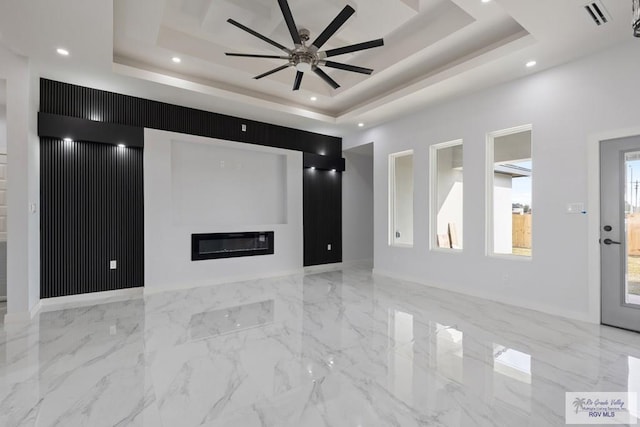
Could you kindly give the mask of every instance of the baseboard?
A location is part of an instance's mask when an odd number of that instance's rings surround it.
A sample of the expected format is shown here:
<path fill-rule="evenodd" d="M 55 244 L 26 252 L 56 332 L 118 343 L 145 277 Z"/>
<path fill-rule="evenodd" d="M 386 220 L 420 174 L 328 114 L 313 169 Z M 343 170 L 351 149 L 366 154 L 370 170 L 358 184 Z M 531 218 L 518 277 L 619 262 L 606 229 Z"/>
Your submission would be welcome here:
<path fill-rule="evenodd" d="M 338 263 L 325 264 L 319 265 L 309 266 L 303 267 L 304 274 L 317 273 L 322 272 L 339 270 L 345 267 L 345 262 L 340 262 Z"/>
<path fill-rule="evenodd" d="M 305 272 L 301 269 L 294 270 L 289 270 L 257 275 L 256 274 L 250 275 L 226 277 L 218 279 L 208 279 L 204 281 L 177 283 L 158 287 L 144 286 L 144 295 L 152 295 L 166 292 L 177 291 L 182 291 L 192 289 L 225 284 L 229 284 L 261 279 L 282 277 L 296 275 L 300 275 Z"/>
<path fill-rule="evenodd" d="M 30 322 L 32 318 L 31 312 L 25 312 L 9 313 L 5 314 L 4 319 L 4 323 L 5 327 L 7 326 L 21 324 Z"/>
<path fill-rule="evenodd" d="M 504 297 L 504 295 L 490 294 L 485 291 L 469 291 L 468 289 L 449 285 L 445 286 L 425 281 L 415 277 L 399 275 L 388 271 L 377 269 L 373 269 L 373 274 L 398 280 L 402 280 L 420 284 L 425 286 L 473 297 L 531 310 L 565 318 L 590 323 L 595 323 L 589 313 L 584 313 L 565 311 L 555 307 L 550 307 L 520 299 Z"/>
<path fill-rule="evenodd" d="M 39 304 L 41 305 L 40 312 L 46 312 L 71 308 L 81 307 L 91 305 L 122 301 L 137 298 L 143 296 L 143 288 L 139 287 L 108 291 L 82 294 L 58 297 L 41 299 Z"/>
<path fill-rule="evenodd" d="M 42 303 L 43 302 L 39 301 L 28 311 L 19 312 L 15 313 L 6 313 L 4 317 L 4 324 L 5 328 L 30 322 L 40 311 L 42 307 Z"/>
<path fill-rule="evenodd" d="M 351 267 L 361 267 L 372 268 L 373 264 L 373 259 L 363 259 L 361 260 L 349 260 L 336 263 L 317 265 L 304 267 L 304 273 L 309 274 L 323 272 L 340 270 L 341 269 Z"/>

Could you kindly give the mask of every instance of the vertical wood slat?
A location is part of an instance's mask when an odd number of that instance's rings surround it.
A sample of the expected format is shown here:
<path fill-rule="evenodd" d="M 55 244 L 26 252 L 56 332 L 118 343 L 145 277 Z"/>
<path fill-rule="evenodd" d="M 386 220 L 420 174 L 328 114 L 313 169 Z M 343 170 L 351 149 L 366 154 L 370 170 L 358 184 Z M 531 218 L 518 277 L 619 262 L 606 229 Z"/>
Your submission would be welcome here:
<path fill-rule="evenodd" d="M 141 149 L 135 148 L 124 149 L 109 145 L 83 142 L 68 142 L 42 137 L 40 151 L 41 183 L 41 297 L 46 298 L 143 286 L 144 276 L 143 184 L 142 175 L 143 158 Z M 116 260 L 119 266 L 116 270 L 109 270 L 109 260 Z"/>

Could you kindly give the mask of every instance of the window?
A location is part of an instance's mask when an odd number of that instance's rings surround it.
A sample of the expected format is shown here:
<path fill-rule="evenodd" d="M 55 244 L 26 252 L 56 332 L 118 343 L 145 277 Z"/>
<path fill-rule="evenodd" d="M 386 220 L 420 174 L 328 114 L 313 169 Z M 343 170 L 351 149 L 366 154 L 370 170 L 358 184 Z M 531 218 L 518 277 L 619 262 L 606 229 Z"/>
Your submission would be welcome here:
<path fill-rule="evenodd" d="M 389 244 L 395 246 L 407 246 L 409 247 L 413 245 L 413 151 L 406 151 L 389 155 L 390 200 L 389 207 Z"/>
<path fill-rule="evenodd" d="M 462 250 L 463 244 L 463 146 L 461 140 L 431 146 L 430 152 L 431 190 L 431 248 L 450 249 Z"/>
<path fill-rule="evenodd" d="M 487 205 L 489 211 L 487 228 L 489 232 L 489 253 L 499 255 L 513 255 L 527 257 L 532 256 L 532 214 L 533 210 L 532 195 L 532 160 L 531 125 L 508 130 L 495 132 L 488 135 L 487 152 L 488 164 L 487 171 L 488 195 L 489 199 Z"/>

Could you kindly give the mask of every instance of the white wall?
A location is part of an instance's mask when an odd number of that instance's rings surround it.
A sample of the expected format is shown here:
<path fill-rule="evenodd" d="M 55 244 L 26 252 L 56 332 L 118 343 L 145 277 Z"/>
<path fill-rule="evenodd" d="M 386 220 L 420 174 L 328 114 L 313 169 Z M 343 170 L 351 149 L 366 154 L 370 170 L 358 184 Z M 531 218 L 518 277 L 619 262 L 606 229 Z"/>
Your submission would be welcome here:
<path fill-rule="evenodd" d="M 6 129 L 6 105 L 0 105 L 0 153 L 6 153 L 7 148 Z M 5 85 L 4 81 L 0 80 L 0 85 Z"/>
<path fill-rule="evenodd" d="M 364 155 L 347 151 L 343 153 L 346 163 L 346 170 L 342 175 L 342 219 L 343 261 L 364 260 L 373 260 L 373 155 Z"/>
<path fill-rule="evenodd" d="M 589 303 L 600 290 L 588 286 L 587 267 L 587 216 L 565 214 L 566 202 L 586 201 L 588 211 L 597 211 L 599 206 L 589 206 L 587 181 L 590 171 L 587 165 L 587 142 L 590 136 L 618 129 L 638 127 L 636 83 L 640 60 L 640 42 L 631 40 L 623 45 L 580 60 L 450 102 L 345 138 L 344 149 L 374 141 L 374 199 L 375 221 L 374 263 L 376 272 L 405 278 L 462 292 L 576 318 L 599 321 L 598 309 Z M 534 256 L 529 260 L 512 260 L 486 256 L 485 148 L 486 133 L 532 123 L 533 161 L 537 167 L 532 190 L 536 208 L 533 229 Z M 456 139 L 464 139 L 464 167 L 465 197 L 464 210 L 465 248 L 461 255 L 428 250 L 428 153 L 429 145 Z M 415 183 L 415 239 L 413 249 L 400 249 L 389 246 L 387 241 L 388 157 L 392 152 L 414 149 Z"/>
<path fill-rule="evenodd" d="M 31 73 L 28 60 L 0 46 L 0 79 L 5 79 L 7 92 L 6 113 L 6 125 L 8 164 L 8 181 L 7 202 L 8 206 L 7 279 L 7 322 L 26 320 L 30 318 L 29 313 L 39 301 L 39 276 L 40 272 L 39 253 L 39 148 L 37 133 L 37 117 L 39 93 L 39 79 Z M 35 213 L 30 210 L 31 204 L 35 207 Z"/>
<path fill-rule="evenodd" d="M 145 235 L 145 292 L 201 286 L 225 282 L 300 272 L 303 264 L 302 193 L 302 154 L 298 152 L 161 131 L 145 129 L 144 169 Z M 275 253 L 270 255 L 197 261 L 191 261 L 191 233 L 236 232 L 240 231 L 274 231 Z M 247 189 L 245 184 L 254 183 L 256 197 L 264 196 L 265 191 L 274 197 L 276 208 L 279 201 L 285 201 L 286 220 L 272 223 L 245 221 L 262 217 L 260 213 L 246 212 L 247 206 L 229 193 L 229 200 L 214 200 L 227 211 L 235 208 L 238 220 L 231 224 L 227 215 L 217 215 L 214 204 L 194 202 L 198 195 L 202 198 L 218 198 L 234 186 L 233 180 L 244 180 L 240 188 Z M 172 157 L 179 153 L 183 157 L 193 160 L 193 154 L 198 154 L 207 161 L 203 163 L 193 162 L 191 175 L 185 179 L 184 160 Z M 185 215 L 183 211 L 190 206 L 195 207 L 209 206 L 197 214 Z M 258 160 L 272 164 L 267 175 L 264 169 L 253 164 Z M 233 170 L 243 164 L 246 177 L 242 178 Z M 262 218 L 272 218 L 273 209 L 266 209 Z M 261 185 L 255 184 L 259 180 L 270 181 Z M 278 173 L 277 166 L 279 158 L 282 170 Z M 184 188 L 188 181 L 194 188 Z M 221 161 L 225 162 L 224 171 L 220 166 Z M 194 177 L 203 178 L 199 183 Z M 183 198 L 182 192 L 190 193 Z M 233 165 L 231 171 L 225 168 Z M 249 196 L 245 190 L 243 197 Z"/>
<path fill-rule="evenodd" d="M 232 144 L 194 143 L 178 140 L 173 141 L 171 145 L 172 207 L 174 224 L 180 225 L 217 226 L 230 226 L 252 224 L 287 224 L 286 192 L 286 155 L 243 148 L 237 148 Z"/>
<path fill-rule="evenodd" d="M 4 239 L 0 239 L 0 297 L 6 297 L 7 293 L 7 244 Z M 6 105 L 0 105 L 0 153 L 6 153 L 7 146 L 6 133 Z M 5 81 L 0 78 L 0 89 L 4 94 L 5 90 Z"/>

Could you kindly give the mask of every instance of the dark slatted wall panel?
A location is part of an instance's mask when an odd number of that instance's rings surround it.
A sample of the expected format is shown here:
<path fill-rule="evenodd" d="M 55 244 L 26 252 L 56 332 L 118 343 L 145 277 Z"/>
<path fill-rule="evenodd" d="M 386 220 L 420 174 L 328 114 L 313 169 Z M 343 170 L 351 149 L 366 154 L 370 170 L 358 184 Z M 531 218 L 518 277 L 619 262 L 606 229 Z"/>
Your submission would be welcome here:
<path fill-rule="evenodd" d="M 40 157 L 41 183 L 41 297 L 44 298 L 143 286 L 144 275 L 143 174 L 143 150 L 136 148 L 119 148 L 112 145 L 82 142 L 69 142 L 41 137 Z M 117 270 L 109 270 L 109 260 L 117 260 Z"/>
<path fill-rule="evenodd" d="M 304 223 L 304 265 L 306 266 L 342 262 L 342 175 L 337 172 L 306 168 L 303 175 Z M 328 250 L 329 243 L 332 248 Z"/>
<path fill-rule="evenodd" d="M 143 240 L 142 149 L 128 148 L 122 152 L 116 147 L 107 144 L 79 143 L 69 146 L 58 140 L 41 138 L 41 266 L 41 297 L 47 297 L 143 286 Z M 340 162 L 343 141 L 339 138 L 219 114 L 45 79 L 40 80 L 40 112 L 110 123 L 149 128 L 295 150 L 329 157 Z M 341 175 L 317 170 L 318 179 L 310 179 L 305 168 L 304 187 L 304 216 L 305 266 L 341 261 Z M 118 260 L 118 270 L 108 270 L 110 259 Z M 328 243 L 332 244 L 332 251 L 325 250 Z M 247 131 L 241 131 L 244 123 Z"/>
<path fill-rule="evenodd" d="M 338 138 L 250 120 L 119 94 L 69 84 L 45 79 L 41 79 L 40 112 L 81 118 L 98 121 L 163 130 L 288 149 L 341 158 L 342 140 Z M 247 126 L 246 132 L 241 131 L 243 123 Z"/>

